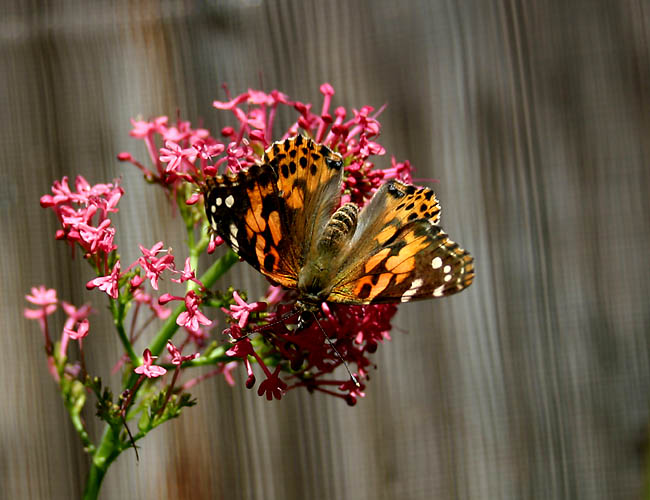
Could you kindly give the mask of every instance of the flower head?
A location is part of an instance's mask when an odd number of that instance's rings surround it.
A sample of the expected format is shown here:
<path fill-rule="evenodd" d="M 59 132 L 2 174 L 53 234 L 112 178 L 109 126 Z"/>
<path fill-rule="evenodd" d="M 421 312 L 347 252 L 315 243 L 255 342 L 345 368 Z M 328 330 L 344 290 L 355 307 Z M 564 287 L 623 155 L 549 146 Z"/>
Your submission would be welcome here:
<path fill-rule="evenodd" d="M 183 326 L 189 330 L 193 331 L 197 331 L 200 325 L 208 325 L 212 323 L 199 309 L 200 300 L 196 293 L 191 290 L 186 295 L 184 300 L 185 302 L 186 310 L 179 315 L 176 322 L 179 326 Z"/>
<path fill-rule="evenodd" d="M 64 333 L 68 335 L 71 338 L 75 340 L 79 340 L 86 337 L 88 335 L 89 327 L 89 323 L 88 319 L 84 319 L 79 322 L 76 330 L 68 327 L 64 327 Z"/>
<path fill-rule="evenodd" d="M 134 371 L 137 374 L 143 375 L 149 378 L 155 378 L 161 376 L 165 374 L 167 370 L 163 367 L 152 364 L 157 357 L 152 356 L 151 351 L 147 348 L 143 353 L 143 364 L 135 368 Z"/>
<path fill-rule="evenodd" d="M 120 262 L 117 260 L 110 275 L 99 277 L 90 281 L 86 284 L 86 288 L 90 290 L 96 287 L 105 292 L 113 299 L 117 299 L 119 292 L 120 263 Z"/>
<path fill-rule="evenodd" d="M 24 309 L 24 316 L 29 319 L 45 319 L 45 317 L 55 312 L 58 302 L 56 289 L 48 289 L 43 285 L 40 286 L 31 288 L 31 294 L 26 295 L 25 297 L 27 301 L 37 306 L 40 306 L 39 309 Z"/>
<path fill-rule="evenodd" d="M 225 313 L 230 315 L 234 319 L 238 321 L 239 328 L 243 328 L 247 325 L 250 314 L 257 311 L 264 311 L 268 305 L 264 302 L 256 302 L 249 304 L 241 298 L 237 291 L 233 291 L 233 295 L 236 305 L 231 305 L 229 310 L 222 308 Z"/>

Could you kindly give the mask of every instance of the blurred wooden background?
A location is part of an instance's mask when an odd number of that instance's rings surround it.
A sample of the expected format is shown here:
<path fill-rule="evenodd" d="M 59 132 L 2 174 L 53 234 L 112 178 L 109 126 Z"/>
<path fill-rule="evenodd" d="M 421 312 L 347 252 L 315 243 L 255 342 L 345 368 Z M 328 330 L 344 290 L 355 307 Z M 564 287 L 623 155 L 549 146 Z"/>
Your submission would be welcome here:
<path fill-rule="evenodd" d="M 88 364 L 107 379 L 120 350 L 109 329 L 103 298 L 82 288 L 91 273 L 83 261 L 69 261 L 67 247 L 54 241 L 55 217 L 38 206 L 54 179 L 79 173 L 95 184 L 121 176 L 127 192 L 116 220 L 120 249 L 125 259 L 136 259 L 139 242 L 150 245 L 161 239 L 181 251 L 181 227 L 158 192 L 145 188 L 136 170 L 117 163 L 114 156 L 125 149 L 145 159 L 143 144 L 128 137 L 131 116 L 182 115 L 215 131 L 233 121 L 210 106 L 225 81 L 235 93 L 253 88 L 279 89 L 300 100 L 321 102 L 317 87 L 326 80 L 336 88 L 335 105 L 389 104 L 382 116 L 382 144 L 399 159 L 411 159 L 419 177 L 440 179 L 435 187 L 443 206 L 443 227 L 477 257 L 477 280 L 469 290 L 446 300 L 404 305 L 397 316 L 393 340 L 376 353 L 377 369 L 364 398 L 354 409 L 333 398 L 294 392 L 271 404 L 244 388 L 241 371 L 234 389 L 215 377 L 194 391 L 200 404 L 146 437 L 137 464 L 133 453 L 124 453 L 107 474 L 101 498 L 343 499 L 444 498 L 499 499 L 628 499 L 642 496 L 649 414 L 650 245 L 650 5 L 642 0 L 322 1 L 96 2 L 5 2 L 0 7 L 0 193 L 3 362 L 0 368 L 3 391 L 0 418 L 0 498 L 73 499 L 81 494 L 88 465 L 45 364 L 40 332 L 21 317 L 29 287 L 41 283 L 58 289 L 60 298 L 79 304 L 91 299 L 104 318 L 106 336 L 98 325 L 85 344 Z M 241 265 L 229 274 L 228 282 L 260 291 L 264 281 Z M 95 420 L 91 397 L 86 418 Z"/>

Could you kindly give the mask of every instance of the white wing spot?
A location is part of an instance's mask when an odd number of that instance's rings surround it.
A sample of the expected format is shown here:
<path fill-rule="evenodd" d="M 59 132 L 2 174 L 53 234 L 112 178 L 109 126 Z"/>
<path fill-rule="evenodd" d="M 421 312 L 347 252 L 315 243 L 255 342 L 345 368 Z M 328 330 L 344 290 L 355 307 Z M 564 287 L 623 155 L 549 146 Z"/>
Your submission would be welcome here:
<path fill-rule="evenodd" d="M 221 206 L 222 202 L 222 199 L 219 197 L 217 197 L 215 201 L 216 206 Z"/>
<path fill-rule="evenodd" d="M 233 223 L 231 223 L 230 228 L 230 241 L 233 248 L 233 250 L 238 251 L 239 248 L 237 239 L 236 238 L 238 233 L 238 229 L 236 225 Z"/>
<path fill-rule="evenodd" d="M 232 207 L 234 203 L 234 199 L 232 195 L 230 195 L 225 199 L 225 203 L 228 208 L 230 208 Z"/>
<path fill-rule="evenodd" d="M 446 274 L 444 277 L 444 281 L 447 282 L 451 280 L 452 278 L 451 274 Z"/>
<path fill-rule="evenodd" d="M 442 265 L 442 259 L 439 257 L 435 257 L 432 261 L 432 267 L 433 269 L 437 269 L 441 267 Z"/>
<path fill-rule="evenodd" d="M 442 285 L 441 285 L 434 290 L 433 295 L 435 297 L 440 297 L 443 295 L 443 291 L 445 286 L 444 284 Z"/>
<path fill-rule="evenodd" d="M 214 205 L 212 205 L 211 208 L 211 213 L 214 213 L 212 214 L 216 213 L 217 209 L 218 208 Z"/>
<path fill-rule="evenodd" d="M 444 265 L 443 272 L 445 273 L 449 273 L 451 271 L 451 267 L 450 265 L 446 265 L 445 267 Z"/>
<path fill-rule="evenodd" d="M 416 294 L 418 289 L 422 286 L 424 280 L 420 279 L 415 279 L 412 283 L 409 289 L 404 292 L 401 298 L 401 302 L 406 302 L 410 301 L 412 297 Z"/>

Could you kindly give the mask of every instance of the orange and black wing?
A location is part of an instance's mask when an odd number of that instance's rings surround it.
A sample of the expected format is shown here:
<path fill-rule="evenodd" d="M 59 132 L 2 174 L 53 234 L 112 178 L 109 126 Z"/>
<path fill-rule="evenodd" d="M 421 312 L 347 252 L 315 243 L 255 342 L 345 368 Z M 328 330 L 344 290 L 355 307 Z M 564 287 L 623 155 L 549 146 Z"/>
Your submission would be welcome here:
<path fill-rule="evenodd" d="M 333 302 L 357 304 L 406 302 L 413 300 L 445 296 L 458 292 L 471 284 L 474 276 L 474 267 L 471 255 L 450 239 L 438 225 L 440 217 L 440 208 L 433 191 L 427 188 L 418 188 L 393 180 L 383 185 L 360 214 L 356 231 L 337 264 L 340 268 L 334 280 L 334 285 L 327 300 Z"/>
<path fill-rule="evenodd" d="M 242 258 L 275 283 L 291 288 L 296 288 L 298 275 L 308 255 L 315 250 L 316 240 L 340 200 L 340 188 L 343 162 L 339 155 L 303 136 L 297 136 L 281 142 L 275 143 L 266 151 L 261 165 L 248 168 L 236 174 L 217 176 L 206 181 L 204 195 L 206 212 L 211 228 Z"/>

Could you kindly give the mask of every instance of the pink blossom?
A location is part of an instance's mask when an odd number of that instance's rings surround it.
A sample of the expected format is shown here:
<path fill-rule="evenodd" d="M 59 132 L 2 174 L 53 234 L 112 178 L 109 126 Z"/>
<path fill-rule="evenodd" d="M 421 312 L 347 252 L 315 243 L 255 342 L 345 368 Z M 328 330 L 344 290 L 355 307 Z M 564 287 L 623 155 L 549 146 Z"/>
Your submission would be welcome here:
<path fill-rule="evenodd" d="M 39 309 L 24 309 L 24 316 L 28 319 L 36 319 L 42 321 L 44 321 L 47 316 L 53 314 L 56 310 L 58 302 L 56 289 L 48 289 L 43 285 L 31 288 L 31 293 L 25 296 L 26 300 L 34 305 L 41 306 Z"/>
<path fill-rule="evenodd" d="M 143 364 L 135 368 L 134 372 L 138 374 L 143 375 L 149 378 L 155 378 L 161 376 L 165 374 L 167 370 L 163 367 L 152 364 L 157 357 L 152 356 L 151 351 L 147 348 L 143 353 Z"/>
<path fill-rule="evenodd" d="M 79 340 L 86 337 L 88 333 L 89 329 L 89 323 L 88 319 L 84 319 L 78 323 L 77 330 L 70 328 L 64 328 L 64 333 L 74 340 Z"/>
<path fill-rule="evenodd" d="M 117 183 L 108 183 L 91 185 L 81 176 L 77 176 L 75 183 L 75 191 L 70 190 L 66 176 L 60 181 L 55 181 L 52 189 L 53 195 L 44 195 L 41 199 L 41 206 L 52 209 L 61 223 L 63 229 L 56 232 L 56 239 L 66 239 L 70 244 L 78 243 L 82 248 L 87 258 L 102 252 L 104 256 L 117 248 L 113 243 L 115 232 L 114 228 L 110 227 L 111 222 L 107 215 L 118 211 L 117 205 L 124 191 Z"/>
<path fill-rule="evenodd" d="M 167 309 L 160 304 L 158 300 L 154 300 L 152 296 L 140 289 L 136 289 L 133 294 L 133 297 L 136 302 L 147 305 L 155 315 L 157 318 L 164 320 L 168 318 L 171 314 L 171 310 Z"/>
<path fill-rule="evenodd" d="M 165 148 L 161 148 L 160 153 L 160 161 L 167 164 L 165 171 L 168 173 L 179 173 L 183 172 L 183 167 L 194 163 L 198 154 L 197 150 L 193 147 L 183 149 L 175 142 L 169 140 L 165 142 Z"/>
<path fill-rule="evenodd" d="M 96 312 L 88 302 L 82 306 L 78 308 L 71 304 L 64 301 L 62 303 L 62 307 L 68 317 L 66 320 L 65 327 L 70 328 L 76 323 L 88 318 L 89 315 Z"/>
<path fill-rule="evenodd" d="M 267 379 L 262 382 L 258 388 L 258 396 L 266 395 L 267 400 L 277 399 L 281 399 L 288 385 L 279 378 L 280 366 L 277 366 L 273 374 L 267 377 Z"/>
<path fill-rule="evenodd" d="M 119 292 L 120 263 L 120 262 L 117 260 L 110 275 L 96 278 L 90 281 L 86 284 L 86 288 L 90 290 L 96 287 L 105 292 L 113 299 L 117 299 Z"/>
<path fill-rule="evenodd" d="M 241 298 L 237 291 L 233 291 L 233 297 L 238 305 L 231 305 L 229 310 L 222 308 L 222 310 L 238 321 L 238 327 L 243 328 L 247 325 L 249 316 L 251 312 L 262 311 L 266 310 L 267 304 L 263 302 L 256 302 L 249 304 Z"/>
<path fill-rule="evenodd" d="M 171 356 L 171 363 L 178 366 L 187 361 L 190 361 L 198 357 L 200 354 L 197 352 L 190 355 L 182 356 L 181 353 L 175 345 L 172 342 L 168 340 L 167 344 L 167 348 Z"/>
<path fill-rule="evenodd" d="M 54 305 L 55 307 L 58 302 L 56 289 L 47 289 L 44 285 L 40 285 L 37 287 L 31 287 L 31 294 L 26 295 L 25 297 L 27 301 L 33 304 L 46 307 Z"/>
<path fill-rule="evenodd" d="M 180 284 L 185 282 L 189 280 L 198 281 L 196 278 L 195 271 L 191 267 L 191 260 L 188 256 L 186 259 L 183 271 L 175 271 L 180 275 L 179 279 L 172 278 L 171 282 L 172 281 Z"/>
<path fill-rule="evenodd" d="M 276 304 L 280 302 L 283 298 L 285 294 L 285 289 L 281 286 L 276 286 L 270 285 L 266 293 L 265 299 L 268 304 Z"/>
<path fill-rule="evenodd" d="M 67 316 L 64 326 L 60 344 L 60 354 L 61 358 L 66 356 L 68 341 L 70 336 L 66 330 L 74 329 L 73 328 L 75 324 L 84 320 L 92 313 L 96 312 L 88 302 L 79 308 L 77 308 L 73 305 L 64 301 L 63 300 L 62 306 Z"/>
<path fill-rule="evenodd" d="M 220 371 L 223 375 L 226 383 L 232 387 L 236 384 L 232 374 L 233 370 L 237 368 L 240 365 L 235 361 L 227 363 L 220 363 L 218 366 Z"/>
<path fill-rule="evenodd" d="M 169 119 L 165 116 L 161 116 L 151 121 L 133 120 L 130 120 L 134 127 L 130 133 L 131 136 L 139 138 L 143 138 L 154 133 L 163 133 L 166 129 L 166 125 Z"/>
<path fill-rule="evenodd" d="M 208 325 L 212 322 L 202 313 L 198 307 L 200 301 L 195 292 L 191 290 L 185 295 L 185 302 L 186 310 L 179 315 L 176 322 L 179 326 L 183 326 L 192 331 L 197 331 L 200 325 Z"/>
<path fill-rule="evenodd" d="M 143 256 L 138 259 L 138 263 L 145 272 L 146 277 L 150 280 L 151 286 L 156 290 L 158 290 L 158 281 L 162 273 L 167 269 L 174 270 L 174 256 L 170 253 L 170 249 L 166 250 L 166 254 L 159 258 L 155 256 L 162 251 L 163 242 L 158 242 L 149 250 L 140 245 Z"/>

